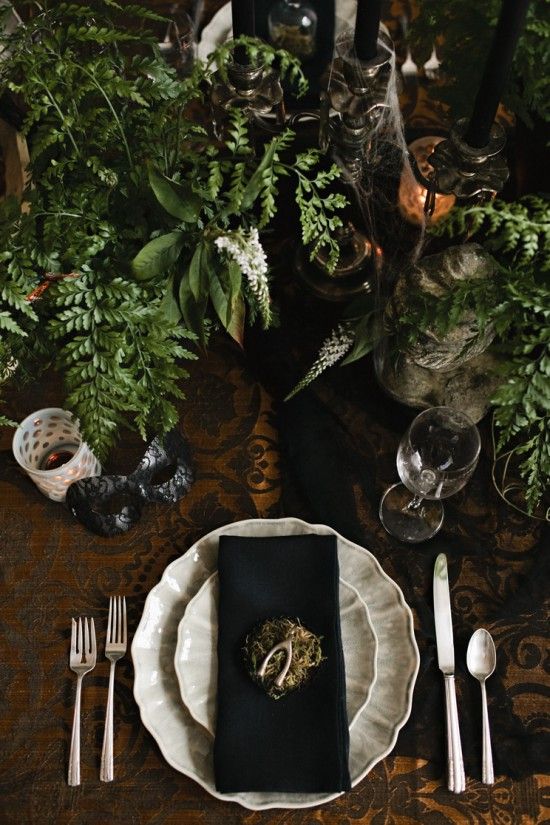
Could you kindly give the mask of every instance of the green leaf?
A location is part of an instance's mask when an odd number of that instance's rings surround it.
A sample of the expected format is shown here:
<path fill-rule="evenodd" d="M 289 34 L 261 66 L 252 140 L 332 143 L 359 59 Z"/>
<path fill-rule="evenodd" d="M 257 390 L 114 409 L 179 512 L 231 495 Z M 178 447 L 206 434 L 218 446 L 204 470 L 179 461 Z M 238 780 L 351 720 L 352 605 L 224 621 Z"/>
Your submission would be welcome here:
<path fill-rule="evenodd" d="M 212 245 L 204 240 L 198 243 L 190 262 L 187 273 L 187 277 L 189 281 L 189 286 L 194 298 L 198 302 L 202 301 L 208 293 L 208 286 L 212 265 Z"/>
<path fill-rule="evenodd" d="M 341 362 L 341 366 L 350 364 L 358 360 L 371 351 L 376 343 L 375 338 L 376 333 L 374 321 L 376 317 L 375 313 L 372 311 L 362 318 L 356 326 L 353 345 L 351 350 Z"/>
<path fill-rule="evenodd" d="M 244 328 L 246 312 L 246 308 L 243 296 L 240 294 L 235 297 L 232 303 L 231 317 L 227 329 L 228 332 L 235 341 L 242 347 L 244 342 Z"/>
<path fill-rule="evenodd" d="M 226 284 L 215 269 L 210 273 L 210 297 L 214 308 L 223 326 L 227 330 L 231 320 L 232 310 L 228 287 L 228 279 Z"/>
<path fill-rule="evenodd" d="M 193 224 L 197 222 L 201 209 L 201 198 L 193 192 L 190 184 L 177 184 L 167 178 L 151 167 L 149 167 L 149 181 L 157 200 L 170 215 L 184 222 Z"/>
<path fill-rule="evenodd" d="M 206 295 L 199 301 L 195 298 L 189 284 L 188 271 L 186 271 L 181 278 L 180 282 L 178 295 L 180 308 L 185 324 L 197 337 L 201 346 L 205 349 L 206 343 L 204 328 L 204 324 L 207 301 L 208 296 Z"/>
<path fill-rule="evenodd" d="M 241 205 L 242 209 L 250 209 L 261 191 L 263 183 L 263 172 L 273 161 L 275 153 L 278 148 L 278 144 L 277 139 L 273 139 L 266 148 L 262 159 L 252 175 L 245 188 L 241 201 Z"/>
<path fill-rule="evenodd" d="M 160 304 L 160 311 L 169 322 L 176 323 L 181 320 L 181 312 L 174 290 L 175 282 L 174 275 L 171 275 L 167 281 L 166 290 Z"/>
<path fill-rule="evenodd" d="M 359 319 L 366 315 L 370 315 L 375 309 L 377 301 L 377 298 L 374 292 L 368 292 L 352 300 L 348 306 L 344 310 L 343 317 L 347 319 Z"/>
<path fill-rule="evenodd" d="M 236 262 L 220 262 L 220 268 L 212 270 L 210 274 L 210 296 L 215 310 L 226 331 L 242 346 L 244 334 L 244 324 L 246 312 L 246 306 L 241 292 L 242 274 Z"/>
<path fill-rule="evenodd" d="M 231 260 L 228 265 L 228 271 L 230 287 L 230 301 L 232 302 L 237 296 L 241 294 L 242 282 L 242 273 L 240 267 L 235 261 Z"/>
<path fill-rule="evenodd" d="M 182 231 L 174 231 L 153 239 L 142 248 L 132 262 L 132 266 L 136 280 L 147 280 L 164 273 L 174 265 L 178 259 L 184 244 L 185 236 Z"/>

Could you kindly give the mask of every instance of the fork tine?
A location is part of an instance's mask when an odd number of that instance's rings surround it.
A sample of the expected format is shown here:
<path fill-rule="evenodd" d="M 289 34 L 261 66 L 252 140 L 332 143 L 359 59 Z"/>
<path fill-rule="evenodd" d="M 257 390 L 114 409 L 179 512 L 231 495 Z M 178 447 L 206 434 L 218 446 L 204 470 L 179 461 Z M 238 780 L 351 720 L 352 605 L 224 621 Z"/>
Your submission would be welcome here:
<path fill-rule="evenodd" d="M 77 627 L 75 619 L 71 617 L 71 635 L 70 650 L 71 654 L 76 653 L 76 627 Z"/>
<path fill-rule="evenodd" d="M 119 596 L 117 600 L 118 602 L 118 617 L 117 638 L 117 643 L 121 644 L 122 640 L 122 598 Z"/>
<path fill-rule="evenodd" d="M 126 603 L 126 599 L 124 595 L 123 600 L 123 635 L 122 642 L 126 647 L 127 643 L 127 620 Z"/>
<path fill-rule="evenodd" d="M 108 643 L 112 641 L 112 617 L 113 597 L 110 597 L 109 601 L 109 605 L 108 624 L 106 638 Z"/>
<path fill-rule="evenodd" d="M 84 617 L 84 656 L 86 661 L 89 657 L 90 651 L 89 625 L 89 621 L 87 617 Z"/>
<path fill-rule="evenodd" d="M 91 626 L 90 630 L 91 640 L 91 655 L 95 661 L 96 657 L 96 638 L 94 618 L 90 619 Z"/>
<path fill-rule="evenodd" d="M 113 618 L 111 638 L 111 643 L 116 643 L 117 639 L 117 598 L 112 596 L 113 606 Z"/>
<path fill-rule="evenodd" d="M 83 647 L 82 624 L 82 620 L 80 616 L 78 619 L 78 633 L 77 652 L 82 660 Z"/>

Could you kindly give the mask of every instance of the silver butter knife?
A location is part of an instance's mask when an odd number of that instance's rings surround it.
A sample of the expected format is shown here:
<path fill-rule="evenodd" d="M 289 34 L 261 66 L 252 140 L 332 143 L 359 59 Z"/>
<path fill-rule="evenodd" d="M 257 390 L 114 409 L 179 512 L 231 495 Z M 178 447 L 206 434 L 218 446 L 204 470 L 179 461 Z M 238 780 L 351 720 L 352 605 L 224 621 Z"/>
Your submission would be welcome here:
<path fill-rule="evenodd" d="M 435 562 L 433 584 L 435 625 L 439 668 L 443 672 L 445 683 L 447 745 L 448 775 L 448 789 L 456 794 L 465 791 L 465 776 L 460 735 L 454 675 L 455 670 L 453 636 L 447 562 L 445 554 L 439 554 Z"/>

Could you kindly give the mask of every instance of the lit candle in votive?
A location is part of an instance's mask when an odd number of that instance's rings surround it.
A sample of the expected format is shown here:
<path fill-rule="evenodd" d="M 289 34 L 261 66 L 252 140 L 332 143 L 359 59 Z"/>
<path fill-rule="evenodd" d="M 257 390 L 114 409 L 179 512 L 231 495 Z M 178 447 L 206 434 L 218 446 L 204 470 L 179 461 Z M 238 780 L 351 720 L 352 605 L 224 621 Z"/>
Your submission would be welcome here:
<path fill-rule="evenodd" d="M 444 217 L 455 204 L 456 198 L 454 194 L 436 194 L 434 213 L 430 216 L 426 216 L 424 210 L 427 194 L 427 190 L 416 179 L 408 163 L 403 170 L 399 187 L 398 202 L 400 213 L 408 222 L 418 226 L 427 221 L 434 223 Z M 434 172 L 428 160 L 436 145 L 445 138 L 438 136 L 427 136 L 413 141 L 408 147 L 415 160 L 420 171 L 425 178 Z"/>

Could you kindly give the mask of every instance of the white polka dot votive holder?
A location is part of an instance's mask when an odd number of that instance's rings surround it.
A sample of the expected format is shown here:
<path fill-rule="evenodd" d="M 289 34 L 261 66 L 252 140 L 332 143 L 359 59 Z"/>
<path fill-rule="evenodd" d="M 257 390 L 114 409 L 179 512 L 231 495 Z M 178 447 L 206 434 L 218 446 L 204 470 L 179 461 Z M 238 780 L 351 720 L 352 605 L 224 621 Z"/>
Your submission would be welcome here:
<path fill-rule="evenodd" d="M 46 408 L 31 414 L 20 423 L 13 438 L 12 446 L 14 457 L 36 485 L 50 499 L 61 502 L 65 500 L 67 489 L 70 484 L 79 479 L 101 474 L 101 465 L 87 444 L 82 440 L 77 419 L 69 412 L 59 408 Z"/>

